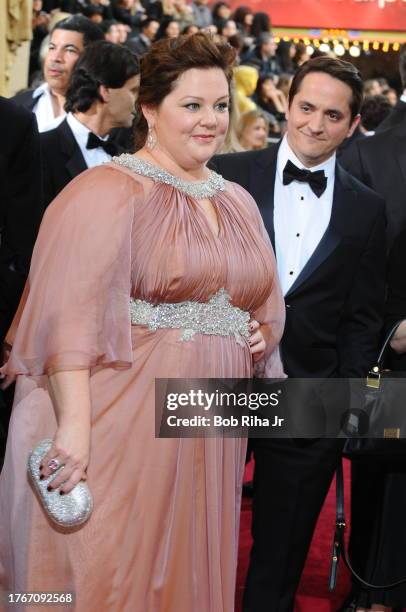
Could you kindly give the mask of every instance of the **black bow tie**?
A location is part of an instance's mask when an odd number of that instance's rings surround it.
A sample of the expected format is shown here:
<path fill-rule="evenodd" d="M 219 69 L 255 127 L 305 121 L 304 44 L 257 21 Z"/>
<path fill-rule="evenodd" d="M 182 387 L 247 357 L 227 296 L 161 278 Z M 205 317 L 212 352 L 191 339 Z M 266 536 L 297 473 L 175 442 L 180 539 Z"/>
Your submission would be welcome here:
<path fill-rule="evenodd" d="M 287 185 L 294 181 L 307 182 L 312 190 L 318 198 L 323 194 L 327 186 L 327 178 L 322 170 L 311 172 L 313 171 L 298 168 L 289 159 L 283 171 L 283 184 Z"/>
<path fill-rule="evenodd" d="M 93 133 L 89 131 L 88 140 L 86 146 L 87 149 L 95 149 L 101 147 L 108 154 L 112 156 L 117 155 L 118 151 L 117 145 L 113 142 L 109 140 L 103 140 Z"/>

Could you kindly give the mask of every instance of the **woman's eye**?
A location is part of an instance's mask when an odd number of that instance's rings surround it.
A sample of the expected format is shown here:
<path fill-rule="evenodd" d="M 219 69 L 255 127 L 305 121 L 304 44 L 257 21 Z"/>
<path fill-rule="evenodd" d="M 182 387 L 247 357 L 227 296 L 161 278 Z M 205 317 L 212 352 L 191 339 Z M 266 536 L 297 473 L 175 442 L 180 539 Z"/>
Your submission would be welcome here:
<path fill-rule="evenodd" d="M 190 110 L 194 111 L 199 109 L 199 104 L 197 103 L 188 103 L 190 104 L 186 104 L 185 107 L 186 108 Z"/>
<path fill-rule="evenodd" d="M 229 104 L 226 102 L 222 102 L 217 105 L 217 109 L 221 112 L 225 112 L 228 111 L 229 107 Z"/>

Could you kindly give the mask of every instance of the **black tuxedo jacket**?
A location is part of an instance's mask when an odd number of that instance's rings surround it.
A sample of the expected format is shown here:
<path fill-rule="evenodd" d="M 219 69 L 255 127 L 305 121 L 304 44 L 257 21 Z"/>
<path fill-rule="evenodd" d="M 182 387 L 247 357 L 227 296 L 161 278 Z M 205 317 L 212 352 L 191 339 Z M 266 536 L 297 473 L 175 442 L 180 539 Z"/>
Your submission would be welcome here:
<path fill-rule="evenodd" d="M 41 196 L 41 174 L 39 137 L 35 117 L 29 112 L 4 98 L 0 98 L 0 132 L 2 136 L 0 143 L 0 308 L 0 342 L 4 338 L 16 310 L 28 272 L 33 247 L 42 215 Z"/>
<path fill-rule="evenodd" d="M 378 133 L 391 129 L 400 125 L 401 124 L 406 122 L 406 102 L 399 100 L 396 105 L 390 113 L 378 127 L 376 131 Z"/>
<path fill-rule="evenodd" d="M 386 202 L 386 211 L 388 223 L 387 230 L 388 247 L 392 246 L 396 238 L 402 229 L 406 227 L 406 115 L 404 121 L 395 128 L 380 133 L 368 138 L 358 141 L 352 149 L 351 156 L 346 157 L 344 165 L 351 174 L 385 198 Z"/>
<path fill-rule="evenodd" d="M 328 227 L 318 246 L 285 297 L 286 309 L 286 324 L 281 346 L 282 357 L 287 375 L 295 377 L 363 377 L 375 360 L 382 324 L 385 287 L 385 216 L 383 199 L 351 176 L 337 164 L 331 219 Z M 270 238 L 274 244 L 274 189 L 278 144 L 265 150 L 216 156 L 210 165 L 227 179 L 234 180 L 248 190 L 257 202 Z"/>
<path fill-rule="evenodd" d="M 140 56 L 144 54 L 148 51 L 149 47 L 145 42 L 140 36 L 136 36 L 138 37 L 130 38 L 125 44 L 138 56 Z"/>
<path fill-rule="evenodd" d="M 33 110 L 34 106 L 37 104 L 39 97 L 35 98 L 33 97 L 34 89 L 29 89 L 19 93 L 15 95 L 12 99 L 14 103 L 27 109 L 28 110 Z"/>
<path fill-rule="evenodd" d="M 70 181 L 82 172 L 87 169 L 87 165 L 70 127 L 65 119 L 61 124 L 54 129 L 40 134 L 43 174 L 43 201 L 44 207 L 47 207 L 51 202 Z"/>
<path fill-rule="evenodd" d="M 79 146 L 65 118 L 56 128 L 40 134 L 43 170 L 43 202 L 45 209 L 65 186 L 75 177 L 88 168 Z M 117 155 L 128 150 L 124 147 L 119 145 L 117 135 L 121 132 L 127 132 L 127 127 L 115 130 L 115 137 L 111 139 L 114 140 L 117 147 Z"/>

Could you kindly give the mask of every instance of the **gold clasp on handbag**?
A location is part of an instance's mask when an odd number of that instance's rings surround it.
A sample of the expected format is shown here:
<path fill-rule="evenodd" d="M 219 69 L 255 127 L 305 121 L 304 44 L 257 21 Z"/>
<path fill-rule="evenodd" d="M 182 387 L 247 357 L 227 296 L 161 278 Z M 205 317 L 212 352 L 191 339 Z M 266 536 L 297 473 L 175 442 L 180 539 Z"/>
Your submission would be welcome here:
<path fill-rule="evenodd" d="M 374 366 L 369 372 L 368 374 L 366 383 L 368 387 L 379 389 L 380 385 L 380 381 L 381 375 L 380 371 L 379 366 Z"/>
<path fill-rule="evenodd" d="M 400 428 L 384 428 L 384 438 L 399 439 L 400 437 Z"/>

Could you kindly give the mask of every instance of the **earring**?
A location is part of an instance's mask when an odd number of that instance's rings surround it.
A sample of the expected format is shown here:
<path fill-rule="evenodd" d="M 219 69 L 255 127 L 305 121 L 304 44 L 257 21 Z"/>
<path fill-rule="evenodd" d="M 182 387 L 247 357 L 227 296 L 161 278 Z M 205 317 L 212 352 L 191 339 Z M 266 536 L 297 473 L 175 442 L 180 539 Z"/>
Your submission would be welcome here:
<path fill-rule="evenodd" d="M 148 129 L 148 133 L 146 141 L 146 145 L 148 149 L 152 150 L 155 146 L 157 142 L 157 139 L 152 127 L 149 126 Z"/>

